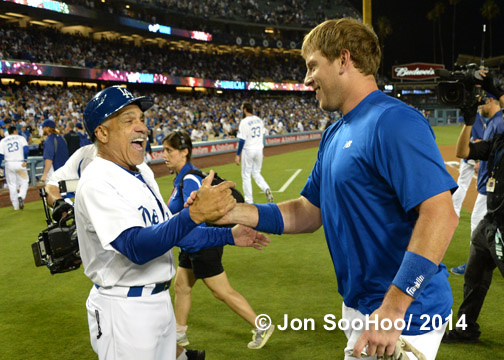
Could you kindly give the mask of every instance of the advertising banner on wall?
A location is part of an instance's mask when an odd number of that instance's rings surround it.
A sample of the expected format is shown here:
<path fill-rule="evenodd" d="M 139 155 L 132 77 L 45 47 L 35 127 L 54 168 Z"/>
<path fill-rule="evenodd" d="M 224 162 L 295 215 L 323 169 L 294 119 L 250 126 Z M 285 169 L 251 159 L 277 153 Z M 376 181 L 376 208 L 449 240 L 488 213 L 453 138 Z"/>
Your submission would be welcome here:
<path fill-rule="evenodd" d="M 392 67 L 392 76 L 394 79 L 417 80 L 424 80 L 433 79 L 437 77 L 435 74 L 435 69 L 443 69 L 446 67 L 442 64 L 418 63 L 412 63 L 410 64 L 397 65 Z"/>

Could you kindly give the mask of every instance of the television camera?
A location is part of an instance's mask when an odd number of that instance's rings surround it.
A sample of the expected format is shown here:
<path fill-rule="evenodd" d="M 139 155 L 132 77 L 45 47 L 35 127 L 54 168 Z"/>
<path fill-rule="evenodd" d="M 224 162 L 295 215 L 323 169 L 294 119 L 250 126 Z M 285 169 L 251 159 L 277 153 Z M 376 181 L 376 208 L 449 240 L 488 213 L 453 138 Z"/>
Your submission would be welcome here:
<path fill-rule="evenodd" d="M 57 222 L 53 222 L 49 210 L 47 202 L 47 194 L 44 188 L 40 188 L 40 194 L 44 207 L 46 218 L 47 228 L 41 231 L 38 236 L 38 240 L 32 244 L 32 250 L 36 266 L 47 266 L 51 274 L 62 273 L 78 269 L 82 262 L 80 256 L 76 227 L 73 209 L 71 210 Z M 60 182 L 60 191 L 64 185 L 65 182 Z"/>
<path fill-rule="evenodd" d="M 476 85 L 483 85 L 483 78 L 479 70 L 483 70 L 475 64 L 467 64 L 469 65 L 461 66 L 455 65 L 455 71 L 450 71 L 443 69 L 436 69 L 435 72 L 443 81 L 440 82 L 437 87 L 437 94 L 439 103 L 458 108 L 471 107 L 477 106 L 479 97 L 485 94 L 481 87 L 477 87 Z"/>

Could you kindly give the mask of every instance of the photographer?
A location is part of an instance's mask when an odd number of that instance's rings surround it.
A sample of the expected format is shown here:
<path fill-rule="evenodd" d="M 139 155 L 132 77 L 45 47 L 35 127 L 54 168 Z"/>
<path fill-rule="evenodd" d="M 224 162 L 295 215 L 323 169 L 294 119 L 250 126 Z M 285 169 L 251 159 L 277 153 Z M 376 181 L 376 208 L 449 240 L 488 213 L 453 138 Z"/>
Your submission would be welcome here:
<path fill-rule="evenodd" d="M 86 166 L 96 157 L 97 153 L 96 147 L 93 145 L 87 145 L 77 150 L 68 160 L 64 165 L 53 173 L 45 187 L 48 196 L 47 200 L 49 206 L 53 207 L 53 212 L 52 216 L 54 221 L 59 221 L 63 215 L 73 207 L 68 203 L 64 201 L 60 193 L 59 182 L 62 181 L 78 180 Z"/>
<path fill-rule="evenodd" d="M 470 143 L 470 135 L 475 117 L 468 117 L 457 142 L 456 153 L 458 157 L 486 161 L 486 178 L 481 180 L 487 194 L 487 212 L 472 234 L 469 256 L 464 277 L 464 298 L 458 312 L 458 318 L 465 317 L 465 323 L 467 327 L 463 330 L 457 328 L 446 333 L 443 338 L 443 343 L 478 343 L 481 332 L 477 320 L 492 279 L 493 271 L 497 266 L 504 277 L 504 264 L 501 250 L 495 250 L 503 245 L 501 234 L 504 229 L 503 215 L 504 201 L 504 157 L 504 134 L 500 134 L 489 137 L 485 136 L 483 141 L 475 143 Z M 504 94 L 496 85 L 492 75 L 488 74 L 483 81 L 483 89 L 494 95 L 484 98 L 483 111 L 491 111 L 492 119 L 502 122 L 502 114 L 497 99 L 503 104 Z"/>
<path fill-rule="evenodd" d="M 459 176 L 457 182 L 458 188 L 453 195 L 452 198 L 456 214 L 460 217 L 460 213 L 463 201 L 464 201 L 469 186 L 476 171 L 474 160 L 461 159 L 459 167 Z M 470 141 L 473 142 L 482 140 L 484 131 L 486 124 L 486 119 L 481 114 L 480 110 L 478 110 L 475 122 L 472 128 Z M 462 121 L 465 118 L 461 115 Z"/>
<path fill-rule="evenodd" d="M 494 95 L 486 92 L 486 96 L 480 97 L 481 107 L 481 115 L 488 119 L 485 126 L 482 139 L 487 141 L 496 135 L 504 132 L 504 126 L 503 115 L 499 103 Z M 473 235 L 476 228 L 487 212 L 487 191 L 486 186 L 488 179 L 488 165 L 487 161 L 481 161 L 479 166 L 477 184 L 477 189 L 478 193 L 471 216 L 471 236 Z M 472 132 L 476 120 L 470 109 L 464 109 L 464 123 L 470 124 Z M 464 275 L 466 264 L 454 268 L 451 269 L 451 272 L 457 275 Z"/>

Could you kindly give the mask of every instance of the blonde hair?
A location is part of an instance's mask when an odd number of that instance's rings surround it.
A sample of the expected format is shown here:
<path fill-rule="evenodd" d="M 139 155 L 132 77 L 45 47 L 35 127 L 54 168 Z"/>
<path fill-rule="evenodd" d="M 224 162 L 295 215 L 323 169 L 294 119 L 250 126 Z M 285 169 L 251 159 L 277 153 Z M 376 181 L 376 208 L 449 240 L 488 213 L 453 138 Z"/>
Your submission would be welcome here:
<path fill-rule="evenodd" d="M 378 71 L 381 58 L 381 50 L 377 36 L 371 27 L 351 18 L 343 18 L 336 20 L 328 20 L 320 24 L 313 29 L 305 36 L 302 47 L 302 56 L 306 59 L 309 55 L 318 50 L 331 62 L 340 56 L 343 49 L 347 49 L 350 53 L 351 60 L 356 68 L 365 75 L 375 75 Z"/>

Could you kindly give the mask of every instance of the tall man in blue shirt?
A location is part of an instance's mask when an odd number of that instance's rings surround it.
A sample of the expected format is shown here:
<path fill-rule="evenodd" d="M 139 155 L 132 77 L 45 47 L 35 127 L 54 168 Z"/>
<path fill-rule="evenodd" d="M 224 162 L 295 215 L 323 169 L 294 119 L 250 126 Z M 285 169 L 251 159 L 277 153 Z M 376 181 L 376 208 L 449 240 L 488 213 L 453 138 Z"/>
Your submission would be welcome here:
<path fill-rule="evenodd" d="M 327 111 L 342 111 L 343 117 L 324 132 L 315 165 L 299 198 L 278 204 L 239 204 L 218 223 L 240 223 L 252 225 L 258 230 L 277 234 L 313 232 L 323 225 L 338 281 L 338 290 L 343 298 L 343 317 L 350 321 L 360 319 L 365 324 L 367 315 L 381 323 L 384 318 L 397 325 L 388 330 L 369 323 L 368 329 L 355 327 L 345 331 L 348 341 L 345 350 L 345 359 L 365 358 L 372 359 L 385 354 L 392 355 L 400 335 L 431 360 L 435 358 L 452 305 L 452 296 L 446 268 L 441 262 L 458 222 L 450 194 L 458 186 L 447 172 L 428 122 L 417 110 L 379 91 L 374 76 L 377 72 L 381 55 L 377 36 L 369 27 L 353 19 L 327 20 L 315 28 L 304 38 L 302 53 L 308 67 L 304 84 L 314 89 L 321 108 Z M 401 318 L 412 323 L 401 332 Z M 434 318 L 442 321 L 445 325 L 431 323 Z M 427 315 L 430 321 L 421 329 Z"/>

